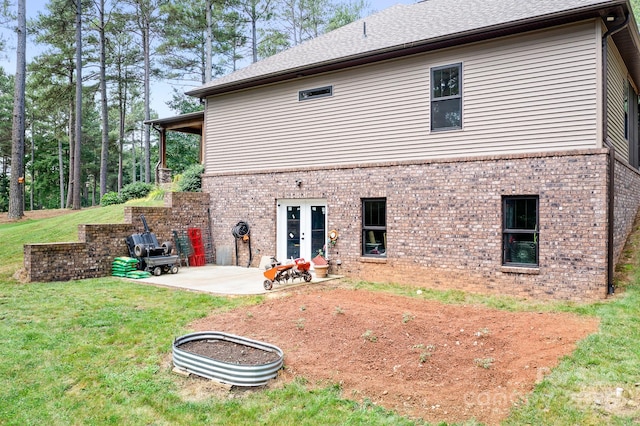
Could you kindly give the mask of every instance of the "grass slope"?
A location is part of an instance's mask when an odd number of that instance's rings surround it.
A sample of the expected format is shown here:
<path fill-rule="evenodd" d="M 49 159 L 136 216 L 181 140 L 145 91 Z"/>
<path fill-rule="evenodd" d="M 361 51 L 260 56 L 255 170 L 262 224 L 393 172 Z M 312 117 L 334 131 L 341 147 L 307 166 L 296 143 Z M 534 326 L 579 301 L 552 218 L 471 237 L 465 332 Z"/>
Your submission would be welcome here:
<path fill-rule="evenodd" d="M 114 278 L 107 278 L 58 283 L 19 284 L 9 277 L 22 263 L 22 244 L 26 242 L 75 241 L 78 223 L 122 222 L 122 205 L 105 208 L 82 211 L 56 218 L 0 225 L 0 254 L 3 260 L 0 270 L 0 361 L 0 424 L 13 425 L 123 424 L 300 425 L 374 425 L 421 424 L 369 404 L 358 404 L 340 398 L 339 387 L 310 388 L 302 379 L 283 388 L 253 393 L 235 399 L 221 398 L 214 395 L 195 401 L 183 397 L 180 390 L 187 380 L 170 372 L 170 355 L 173 338 L 186 332 L 189 321 L 217 312 L 260 303 L 261 297 L 242 297 L 228 298 L 146 286 Z M 504 424 L 587 425 L 636 423 L 640 418 L 637 369 L 640 364 L 640 264 L 634 255 L 625 268 L 629 278 L 624 292 L 613 300 L 584 305 L 557 303 L 527 302 L 510 298 L 477 296 L 461 292 L 424 291 L 420 297 L 461 304 L 480 303 L 500 309 L 548 311 L 566 311 L 599 316 L 602 330 L 579 343 L 578 349 L 538 385 L 532 394 L 514 409 Z M 416 296 L 415 292 L 399 286 L 356 283 L 357 287 Z M 624 389 L 624 405 L 611 410 L 610 395 L 619 387 Z"/>
<path fill-rule="evenodd" d="M 123 205 L 113 205 L 113 206 L 85 209 L 50 218 L 37 220 L 30 219 L 22 220 L 17 222 L 0 224 L 0 241 L 4 242 L 0 246 L 0 277 L 12 274 L 23 265 L 23 245 L 29 243 L 66 242 L 78 242 L 78 225 L 83 224 L 114 223 L 124 223 L 124 212 Z"/>

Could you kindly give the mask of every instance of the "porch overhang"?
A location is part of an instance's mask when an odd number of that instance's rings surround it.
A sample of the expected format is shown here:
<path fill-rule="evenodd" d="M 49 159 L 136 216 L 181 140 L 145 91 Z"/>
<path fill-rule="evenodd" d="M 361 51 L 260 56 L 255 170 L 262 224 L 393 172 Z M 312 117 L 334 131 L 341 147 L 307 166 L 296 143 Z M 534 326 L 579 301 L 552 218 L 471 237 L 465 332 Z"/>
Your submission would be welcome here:
<path fill-rule="evenodd" d="M 190 134 L 199 135 L 199 159 L 202 163 L 204 146 L 202 136 L 204 132 L 204 110 L 196 112 L 178 115 L 173 117 L 156 119 L 144 121 L 144 124 L 149 125 L 159 132 L 160 137 L 159 152 L 159 162 L 156 168 L 166 169 L 166 131 L 173 131 Z"/>

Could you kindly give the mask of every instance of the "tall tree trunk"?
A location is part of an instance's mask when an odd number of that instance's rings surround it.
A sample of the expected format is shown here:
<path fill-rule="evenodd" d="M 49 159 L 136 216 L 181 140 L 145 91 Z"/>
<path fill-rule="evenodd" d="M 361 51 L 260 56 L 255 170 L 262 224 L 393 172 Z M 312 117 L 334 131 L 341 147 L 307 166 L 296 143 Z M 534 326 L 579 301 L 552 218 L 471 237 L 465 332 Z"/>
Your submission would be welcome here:
<path fill-rule="evenodd" d="M 109 131 L 108 112 L 107 93 L 106 70 L 106 47 L 105 24 L 105 0 L 100 0 L 99 12 L 100 18 L 100 28 L 99 32 L 100 40 L 100 78 L 101 100 L 102 141 L 100 167 L 100 199 L 107 191 L 108 158 L 109 144 Z"/>
<path fill-rule="evenodd" d="M 144 137 L 146 126 L 141 127 L 140 142 L 140 151 L 141 153 L 145 152 L 145 148 Z M 139 163 L 140 169 L 139 174 L 140 172 L 140 179 L 141 183 L 143 181 L 143 177 L 145 174 L 146 168 L 143 160 L 145 157 L 141 155 L 141 160 Z M 149 183 L 146 180 L 145 183 Z"/>
<path fill-rule="evenodd" d="M 76 114 L 75 137 L 76 135 L 75 148 L 74 176 L 73 195 L 73 201 L 72 210 L 79 210 L 81 207 L 81 150 L 82 128 L 82 27 L 82 14 L 81 0 L 76 0 L 77 4 L 76 11 L 76 109 L 75 107 Z"/>
<path fill-rule="evenodd" d="M 213 31 L 212 26 L 213 26 L 212 19 L 212 0 L 206 0 L 206 26 L 205 65 L 205 81 L 203 81 L 203 84 L 210 82 L 212 78 L 212 33 Z"/>
<path fill-rule="evenodd" d="M 122 63 L 119 61 L 117 65 L 118 73 L 118 90 L 119 112 L 119 129 L 118 172 L 118 185 L 117 190 L 119 194 L 123 186 L 123 175 L 124 171 L 123 167 L 123 156 L 125 137 L 126 112 L 127 104 L 127 92 L 128 88 L 127 83 L 128 73 L 126 67 L 123 71 Z"/>
<path fill-rule="evenodd" d="M 74 175 L 75 153 L 75 136 L 74 132 L 75 122 L 74 113 L 73 111 L 74 105 L 70 105 L 72 110 L 70 114 L 69 129 L 68 128 L 69 136 L 69 152 L 68 171 L 66 203 L 65 204 L 66 208 L 72 208 L 72 202 L 74 183 Z"/>
<path fill-rule="evenodd" d="M 150 44 L 150 25 L 148 19 L 143 30 L 144 58 L 144 120 L 146 121 L 150 120 L 150 75 L 151 71 Z M 144 124 L 144 183 L 150 183 L 150 127 L 148 124 Z"/>
<path fill-rule="evenodd" d="M 136 149 L 135 136 L 135 132 L 131 132 L 132 153 L 132 183 L 136 182 L 137 169 L 136 164 Z"/>
<path fill-rule="evenodd" d="M 24 214 L 24 174 L 23 176 L 24 162 L 25 122 L 25 93 L 26 71 L 26 0 L 18 0 L 18 18 L 16 30 L 18 42 L 16 53 L 16 67 L 12 130 L 12 154 L 10 188 L 9 208 L 8 215 L 9 219 L 20 219 Z M 22 183 L 19 181 L 22 177 Z"/>
<path fill-rule="evenodd" d="M 65 191 L 64 172 L 63 151 L 62 146 L 62 142 L 60 138 L 58 138 L 58 153 L 59 175 L 60 201 L 60 207 L 61 209 L 65 207 Z"/>
<path fill-rule="evenodd" d="M 126 103 L 122 98 L 122 92 L 120 92 L 119 107 L 120 108 L 119 115 L 119 140 L 118 163 L 118 193 L 122 189 L 123 183 L 123 152 L 125 133 L 125 125 L 126 113 L 125 109 Z"/>
<path fill-rule="evenodd" d="M 252 2 L 251 24 L 252 26 L 252 62 L 254 63 L 258 61 L 257 50 L 257 13 L 256 8 L 257 4 L 257 0 Z"/>
<path fill-rule="evenodd" d="M 30 197 L 30 210 L 33 211 L 34 209 L 34 199 L 35 175 L 35 140 L 34 121 L 32 116 L 31 127 L 31 166 Z"/>
<path fill-rule="evenodd" d="M 299 34 L 297 28 L 299 27 L 298 23 L 297 14 L 297 8 L 296 10 L 297 3 L 294 1 L 292 1 L 290 6 L 291 22 L 292 31 L 291 32 L 293 36 L 293 43 L 294 45 L 298 45 L 300 41 L 298 40 L 300 39 Z"/>
<path fill-rule="evenodd" d="M 66 208 L 71 208 L 72 202 L 74 182 L 75 146 L 75 135 L 74 131 L 75 125 L 75 114 L 74 110 L 75 106 L 74 101 L 70 96 L 68 105 L 69 111 L 68 133 L 69 143 L 69 153 L 68 176 L 67 189 Z M 74 82 L 73 77 L 73 70 L 69 66 L 69 89 L 73 86 Z"/>

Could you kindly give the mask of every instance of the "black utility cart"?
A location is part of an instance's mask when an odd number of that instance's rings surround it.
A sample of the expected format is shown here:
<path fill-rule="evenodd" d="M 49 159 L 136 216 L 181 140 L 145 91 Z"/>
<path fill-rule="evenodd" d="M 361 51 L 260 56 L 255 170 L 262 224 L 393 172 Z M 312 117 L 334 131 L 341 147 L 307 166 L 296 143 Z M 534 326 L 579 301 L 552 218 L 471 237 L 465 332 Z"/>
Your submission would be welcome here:
<path fill-rule="evenodd" d="M 151 232 L 148 226 L 144 215 L 140 215 L 144 228 L 144 232 L 130 235 L 126 239 L 126 241 L 130 255 L 138 260 L 138 269 L 150 272 L 157 276 L 163 273 L 177 273 L 179 268 L 179 256 L 171 254 L 174 247 L 171 242 L 167 242 L 159 243 L 155 234 Z"/>

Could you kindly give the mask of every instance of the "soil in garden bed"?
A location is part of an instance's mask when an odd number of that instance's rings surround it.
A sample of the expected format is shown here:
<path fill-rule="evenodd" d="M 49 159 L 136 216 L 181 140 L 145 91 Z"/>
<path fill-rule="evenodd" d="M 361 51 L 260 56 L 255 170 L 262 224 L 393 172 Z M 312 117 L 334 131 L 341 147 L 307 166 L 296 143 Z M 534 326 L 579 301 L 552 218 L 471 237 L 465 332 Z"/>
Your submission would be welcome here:
<path fill-rule="evenodd" d="M 210 358 L 215 360 L 232 364 L 247 365 L 262 365 L 274 362 L 279 359 L 279 355 L 276 353 L 224 340 L 214 340 L 209 339 L 205 340 L 197 340 L 184 343 L 178 346 L 182 350 Z"/>

